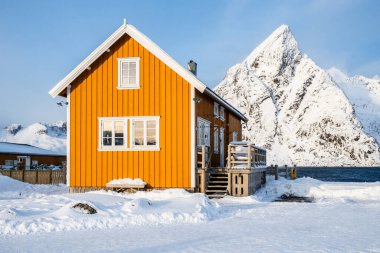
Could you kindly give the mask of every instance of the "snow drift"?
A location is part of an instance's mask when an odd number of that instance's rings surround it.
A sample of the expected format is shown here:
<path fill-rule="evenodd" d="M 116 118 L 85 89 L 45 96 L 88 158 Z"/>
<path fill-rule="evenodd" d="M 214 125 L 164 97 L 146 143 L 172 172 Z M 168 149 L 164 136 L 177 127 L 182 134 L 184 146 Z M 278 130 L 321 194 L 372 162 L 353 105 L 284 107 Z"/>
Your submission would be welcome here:
<path fill-rule="evenodd" d="M 279 205 L 271 202 L 284 194 L 312 197 L 315 199 L 315 203 L 305 205 L 321 205 L 348 202 L 359 202 L 364 204 L 379 203 L 380 199 L 380 182 L 374 183 L 339 183 L 323 182 L 308 178 L 303 178 L 292 181 L 283 179 L 275 181 L 272 177 L 268 177 L 267 185 L 252 196 L 241 198 L 230 196 L 220 200 L 209 200 L 204 194 L 196 193 L 189 193 L 182 189 L 158 190 L 147 192 L 138 192 L 134 194 L 126 193 L 118 193 L 110 191 L 97 191 L 80 194 L 67 194 L 66 186 L 38 185 L 32 185 L 20 182 L 0 175 L 0 235 L 13 234 L 26 234 L 40 232 L 65 231 L 87 229 L 101 229 L 131 226 L 169 224 L 196 223 L 203 223 L 216 220 L 238 217 L 245 212 L 251 216 L 256 215 L 257 209 L 270 205 Z M 91 214 L 72 208 L 79 203 L 84 203 L 95 209 L 97 213 Z"/>

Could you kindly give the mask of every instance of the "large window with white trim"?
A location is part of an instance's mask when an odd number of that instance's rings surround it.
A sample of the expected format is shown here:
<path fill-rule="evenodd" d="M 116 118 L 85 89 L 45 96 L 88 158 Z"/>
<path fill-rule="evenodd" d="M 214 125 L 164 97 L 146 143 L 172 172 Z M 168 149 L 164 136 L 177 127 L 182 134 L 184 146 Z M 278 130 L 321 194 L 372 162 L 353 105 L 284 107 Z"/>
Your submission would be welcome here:
<path fill-rule="evenodd" d="M 103 117 L 99 118 L 99 150 L 111 151 L 114 150 L 159 150 L 159 116 L 138 116 L 134 117 Z"/>
<path fill-rule="evenodd" d="M 118 88 L 121 89 L 135 89 L 140 87 L 140 76 L 139 72 L 140 66 L 140 58 L 138 57 L 131 57 L 129 58 L 118 58 Z"/>
<path fill-rule="evenodd" d="M 100 149 L 108 150 L 117 149 L 122 149 L 127 148 L 127 141 L 126 139 L 128 135 L 127 132 L 128 129 L 127 124 L 127 118 L 101 118 L 99 124 L 100 122 L 100 132 L 101 136 L 99 146 Z"/>
<path fill-rule="evenodd" d="M 131 148 L 133 149 L 137 148 L 148 149 L 154 149 L 159 147 L 159 117 L 143 117 L 139 118 L 131 118 Z"/>

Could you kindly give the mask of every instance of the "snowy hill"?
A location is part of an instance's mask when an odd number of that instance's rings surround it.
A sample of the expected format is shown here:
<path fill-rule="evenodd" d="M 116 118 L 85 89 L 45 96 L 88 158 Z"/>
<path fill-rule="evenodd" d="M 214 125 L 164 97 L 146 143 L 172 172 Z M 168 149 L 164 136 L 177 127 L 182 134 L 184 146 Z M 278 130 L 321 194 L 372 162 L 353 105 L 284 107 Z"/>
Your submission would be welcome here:
<path fill-rule="evenodd" d="M 337 68 L 329 68 L 328 72 L 332 78 L 344 92 L 348 99 L 349 99 L 355 110 L 355 114 L 362 124 L 365 131 L 376 139 L 378 144 L 380 144 L 380 80 L 375 79 L 376 75 L 373 79 L 358 75 L 351 77 L 348 76 Z"/>
<path fill-rule="evenodd" d="M 224 79 L 214 90 L 221 96 L 241 110 L 249 120 L 248 125 L 243 127 L 244 138 L 248 139 L 270 150 L 268 157 L 268 163 L 283 164 L 294 164 L 308 166 L 371 166 L 380 164 L 380 151 L 379 146 L 372 134 L 376 129 L 369 114 L 365 116 L 358 116 L 355 111 L 356 107 L 351 104 L 344 91 L 332 79 L 330 75 L 299 50 L 297 43 L 288 26 L 282 25 L 277 29 L 262 43 L 241 63 L 234 66 L 229 69 Z M 367 90 L 376 89 L 376 85 L 371 83 L 366 86 Z"/>
<path fill-rule="evenodd" d="M 66 122 L 59 121 L 53 124 L 49 124 L 35 123 L 23 128 L 20 124 L 12 124 L 0 130 L 0 141 L 18 143 L 27 144 L 61 153 L 66 153 L 66 131 L 67 127 Z"/>

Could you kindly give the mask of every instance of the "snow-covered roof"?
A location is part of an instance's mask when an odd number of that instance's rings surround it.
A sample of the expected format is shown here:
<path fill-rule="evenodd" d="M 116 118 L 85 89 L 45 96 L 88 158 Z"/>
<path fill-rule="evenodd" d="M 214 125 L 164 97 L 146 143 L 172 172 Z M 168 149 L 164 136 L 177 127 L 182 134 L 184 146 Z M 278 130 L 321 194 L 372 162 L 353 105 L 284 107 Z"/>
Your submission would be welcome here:
<path fill-rule="evenodd" d="M 0 142 L 0 154 L 11 154 L 30 155 L 34 155 L 55 156 L 63 156 L 66 154 L 59 153 L 52 151 L 40 148 L 26 144 L 22 144 L 6 142 Z"/>
<path fill-rule="evenodd" d="M 234 113 L 243 120 L 247 121 L 246 117 L 234 107 L 218 96 L 195 76 L 195 75 L 177 62 L 162 49 L 136 28 L 130 24 L 125 23 L 120 27 L 108 38 L 86 58 L 63 79 L 48 92 L 52 97 L 56 97 L 63 91 L 84 71 L 91 66 L 91 64 L 95 61 L 112 46 L 115 42 L 125 34 L 127 34 L 148 50 L 159 59 L 192 85 L 196 89 L 203 93 L 205 92 L 220 104 L 221 104 L 229 110 Z"/>
<path fill-rule="evenodd" d="M 125 34 L 127 34 L 148 50 L 186 80 L 195 88 L 202 92 L 206 89 L 207 86 L 201 82 L 198 78 L 189 71 L 183 67 L 178 63 L 156 44 L 152 41 L 145 35 L 138 30 L 130 24 L 125 23 L 119 28 L 97 48 L 86 58 L 72 71 L 53 88 L 50 90 L 49 94 L 54 97 L 58 95 L 73 81 L 96 60 L 105 52 L 120 38 Z"/>

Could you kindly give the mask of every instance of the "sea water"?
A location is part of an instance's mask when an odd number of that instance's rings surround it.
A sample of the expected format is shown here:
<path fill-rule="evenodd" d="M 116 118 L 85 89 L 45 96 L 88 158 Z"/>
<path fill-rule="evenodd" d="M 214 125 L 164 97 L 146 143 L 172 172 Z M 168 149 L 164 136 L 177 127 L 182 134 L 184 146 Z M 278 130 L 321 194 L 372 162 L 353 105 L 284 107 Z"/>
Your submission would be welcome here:
<path fill-rule="evenodd" d="M 380 167 L 298 167 L 297 170 L 297 177 L 309 177 L 323 181 L 342 182 L 375 182 L 380 181 Z"/>

